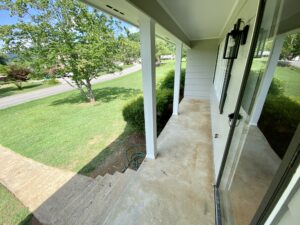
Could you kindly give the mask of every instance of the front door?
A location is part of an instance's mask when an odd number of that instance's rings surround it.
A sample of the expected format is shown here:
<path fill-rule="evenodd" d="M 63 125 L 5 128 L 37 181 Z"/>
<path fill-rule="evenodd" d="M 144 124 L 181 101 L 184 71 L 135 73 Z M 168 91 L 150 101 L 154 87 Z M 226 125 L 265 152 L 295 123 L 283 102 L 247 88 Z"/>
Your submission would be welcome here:
<path fill-rule="evenodd" d="M 254 39 L 253 50 L 249 59 L 249 70 L 245 75 L 240 93 L 240 97 L 236 107 L 234 120 L 229 121 L 231 129 L 228 139 L 220 174 L 217 185 L 219 191 L 221 211 L 221 220 L 223 225 L 246 225 L 250 224 L 282 162 L 300 119 L 300 93 L 300 69 L 297 65 L 297 55 L 292 56 L 294 51 L 291 39 L 298 40 L 300 24 L 300 9 L 298 0 L 268 0 L 262 2 L 264 10 L 257 27 L 257 35 Z"/>

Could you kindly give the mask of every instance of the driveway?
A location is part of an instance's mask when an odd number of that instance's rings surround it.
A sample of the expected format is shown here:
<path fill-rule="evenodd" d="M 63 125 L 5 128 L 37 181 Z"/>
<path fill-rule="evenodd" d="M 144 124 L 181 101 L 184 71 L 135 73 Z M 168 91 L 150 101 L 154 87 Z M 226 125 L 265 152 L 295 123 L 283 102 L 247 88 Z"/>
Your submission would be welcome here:
<path fill-rule="evenodd" d="M 10 107 L 31 101 L 43 98 L 61 93 L 76 89 L 76 87 L 74 87 L 70 86 L 67 82 L 71 82 L 70 78 L 66 78 L 66 80 L 62 79 L 60 79 L 61 84 L 52 87 L 41 89 L 34 91 L 22 94 L 19 94 L 11 96 L 0 98 L 0 109 L 2 109 Z M 126 69 L 122 71 L 111 74 L 102 75 L 96 79 L 92 80 L 92 84 L 100 83 L 103 82 L 121 77 L 137 71 L 141 69 L 141 65 L 139 64 Z"/>

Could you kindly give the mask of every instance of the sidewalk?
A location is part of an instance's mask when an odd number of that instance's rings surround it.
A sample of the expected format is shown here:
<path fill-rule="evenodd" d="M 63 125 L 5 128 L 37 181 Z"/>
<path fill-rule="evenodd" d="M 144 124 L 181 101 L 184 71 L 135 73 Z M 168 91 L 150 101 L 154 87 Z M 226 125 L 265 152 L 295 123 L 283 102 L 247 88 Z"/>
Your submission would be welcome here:
<path fill-rule="evenodd" d="M 66 82 L 62 80 L 62 84 L 47 88 L 41 89 L 35 91 L 29 92 L 23 94 L 19 94 L 11 96 L 0 98 L 0 109 L 2 109 L 10 107 L 35 100 L 43 98 L 61 93 L 76 89 L 75 87 L 72 87 Z M 141 65 L 139 64 L 126 69 L 122 71 L 111 74 L 107 74 L 100 77 L 96 79 L 92 80 L 92 84 L 100 83 L 106 81 L 115 79 L 132 73 L 137 71 L 141 69 Z"/>

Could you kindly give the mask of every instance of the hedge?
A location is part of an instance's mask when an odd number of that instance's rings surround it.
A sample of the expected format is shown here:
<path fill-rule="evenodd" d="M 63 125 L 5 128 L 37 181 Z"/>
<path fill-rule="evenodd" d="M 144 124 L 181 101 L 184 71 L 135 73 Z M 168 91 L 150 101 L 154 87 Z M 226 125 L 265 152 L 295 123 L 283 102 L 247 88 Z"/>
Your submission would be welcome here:
<path fill-rule="evenodd" d="M 283 158 L 283 157 L 292 138 L 299 122 L 300 122 L 300 102 L 294 99 L 284 95 L 284 88 L 283 84 L 279 79 L 273 78 L 265 104 L 260 118 L 257 126 L 261 129 L 268 141 L 279 157 Z"/>
<path fill-rule="evenodd" d="M 174 81 L 174 69 L 168 72 L 166 76 L 158 86 L 156 93 L 157 115 L 157 130 L 158 134 L 161 132 L 168 120 L 172 114 L 173 93 Z M 139 97 L 133 100 L 126 105 L 123 109 L 123 117 L 125 121 L 133 127 L 136 131 L 140 132 L 144 132 L 144 113 L 143 96 L 139 96 Z M 184 79 L 185 72 L 186 71 L 182 70 L 181 75 L 181 81 L 180 88 L 181 98 L 183 97 Z"/>

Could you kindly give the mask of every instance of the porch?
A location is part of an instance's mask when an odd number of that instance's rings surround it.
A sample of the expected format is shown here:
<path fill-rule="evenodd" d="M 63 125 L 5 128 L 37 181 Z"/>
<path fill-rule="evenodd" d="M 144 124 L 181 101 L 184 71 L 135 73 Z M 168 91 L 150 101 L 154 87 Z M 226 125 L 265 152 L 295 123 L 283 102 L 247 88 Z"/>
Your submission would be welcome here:
<path fill-rule="evenodd" d="M 123 174 L 119 173 L 112 175 L 99 176 L 94 179 L 73 173 L 46 166 L 23 157 L 3 148 L 0 149 L 0 181 L 33 212 L 34 216 L 44 225 L 93 224 L 163 224 L 201 224 L 210 225 L 214 224 L 213 169 L 210 111 L 209 101 L 199 100 L 183 99 L 180 105 L 180 115 L 171 118 L 160 135 L 157 144 L 158 154 L 156 160 L 145 160 L 137 172 L 129 169 Z"/>
<path fill-rule="evenodd" d="M 171 118 L 158 138 L 158 155 L 156 160 L 145 160 L 120 198 L 106 220 L 106 224 L 199 224 L 214 224 L 213 176 L 212 145 L 211 136 L 210 107 L 208 101 L 183 99 L 180 105 L 180 115 Z"/>

